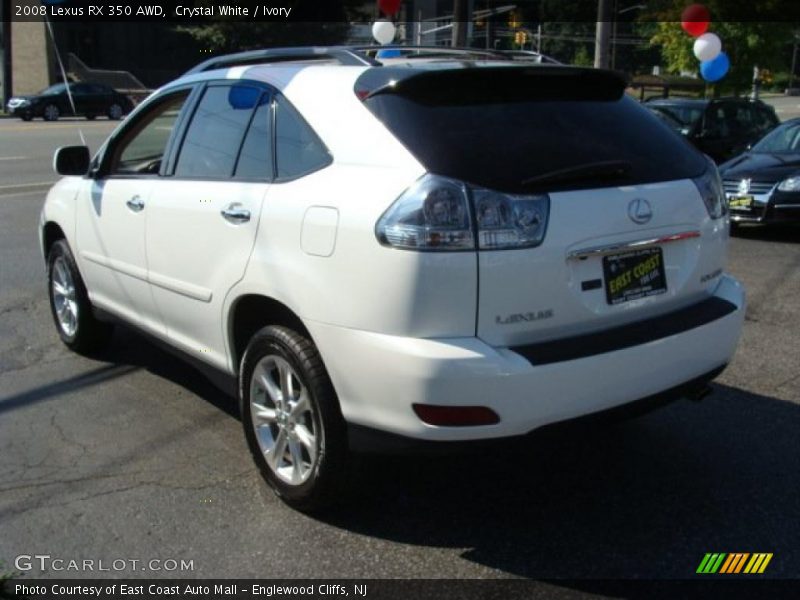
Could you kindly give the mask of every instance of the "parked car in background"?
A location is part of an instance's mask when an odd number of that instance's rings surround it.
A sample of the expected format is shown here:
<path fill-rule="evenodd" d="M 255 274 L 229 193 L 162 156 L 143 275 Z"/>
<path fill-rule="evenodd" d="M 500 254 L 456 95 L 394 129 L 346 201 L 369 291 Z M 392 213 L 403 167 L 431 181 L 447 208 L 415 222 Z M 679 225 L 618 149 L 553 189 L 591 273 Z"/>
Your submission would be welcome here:
<path fill-rule="evenodd" d="M 8 113 L 27 121 L 40 117 L 48 121 L 58 120 L 62 116 L 82 115 L 91 120 L 99 116 L 105 116 L 116 121 L 132 110 L 133 102 L 125 95 L 104 84 L 89 82 L 72 82 L 68 84 L 74 104 L 74 110 L 67 91 L 67 84 L 62 83 L 53 85 L 34 95 L 11 97 L 7 106 Z"/>
<path fill-rule="evenodd" d="M 678 134 L 685 135 L 686 131 L 686 128 L 684 124 L 676 118 L 672 116 L 667 112 L 650 106 L 646 107 L 660 120 Z"/>
<path fill-rule="evenodd" d="M 52 188 L 41 212 L 40 233 L 54 325 L 66 346 L 81 352 L 103 347 L 114 320 L 138 328 L 214 374 L 239 400 L 245 437 L 264 478 L 289 504 L 308 511 L 340 498 L 350 451 L 371 445 L 400 447 L 516 437 L 546 425 L 643 401 L 649 406 L 680 397 L 700 398 L 733 356 L 745 316 L 742 285 L 724 271 L 730 221 L 716 164 L 671 132 L 624 92 L 625 78 L 610 71 L 474 57 L 474 51 L 424 50 L 383 63 L 355 48 L 292 48 L 248 52 L 211 59 L 149 97 L 115 130 L 92 161 L 86 145 L 58 149 L 54 166 L 64 178 Z"/>
<path fill-rule="evenodd" d="M 733 223 L 744 222 L 769 223 L 775 222 L 800 221 L 800 119 L 793 119 L 782 124 L 766 136 L 745 153 L 721 165 L 720 169 Z"/>
<path fill-rule="evenodd" d="M 680 132 L 684 135 L 699 149 L 710 156 L 718 163 L 722 162 L 745 151 L 748 146 L 758 140 L 780 123 L 773 108 L 762 102 L 739 98 L 701 99 L 677 98 L 659 98 L 647 100 L 646 105 L 650 109 L 662 112 L 679 121 L 682 126 Z"/>

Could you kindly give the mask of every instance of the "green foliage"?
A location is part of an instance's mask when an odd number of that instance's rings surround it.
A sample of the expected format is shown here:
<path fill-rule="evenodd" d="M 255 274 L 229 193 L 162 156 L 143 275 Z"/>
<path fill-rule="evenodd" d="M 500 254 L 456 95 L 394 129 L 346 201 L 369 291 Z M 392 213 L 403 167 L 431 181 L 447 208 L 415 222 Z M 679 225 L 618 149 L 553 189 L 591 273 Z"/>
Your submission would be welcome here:
<path fill-rule="evenodd" d="M 737 94 L 746 90 L 751 86 L 754 65 L 775 71 L 786 69 L 791 59 L 791 52 L 787 50 L 792 41 L 797 24 L 778 22 L 759 22 L 735 20 L 742 17 L 742 4 L 712 0 L 704 2 L 711 12 L 711 24 L 708 30 L 717 34 L 722 40 L 723 50 L 730 57 L 731 69 L 720 84 Z M 663 59 L 668 72 L 689 71 L 699 73 L 699 63 L 693 53 L 694 39 L 682 30 L 679 20 L 681 11 L 690 3 L 685 0 L 664 0 L 655 3 L 661 10 L 648 12 L 643 18 L 658 19 L 657 30 L 650 40 L 660 46 Z M 762 8 L 767 14 L 775 14 L 784 0 L 753 0 L 745 5 L 749 15 L 758 14 Z"/>

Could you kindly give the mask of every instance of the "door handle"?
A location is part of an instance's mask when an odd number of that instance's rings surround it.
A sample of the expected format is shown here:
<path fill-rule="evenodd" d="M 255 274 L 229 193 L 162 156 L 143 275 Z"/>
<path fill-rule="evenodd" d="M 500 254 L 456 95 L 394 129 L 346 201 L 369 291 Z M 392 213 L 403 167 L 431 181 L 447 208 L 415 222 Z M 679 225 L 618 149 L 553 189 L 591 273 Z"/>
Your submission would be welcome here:
<path fill-rule="evenodd" d="M 139 212 L 143 210 L 145 206 L 144 202 L 139 195 L 135 195 L 125 203 L 131 210 L 135 212 Z"/>
<path fill-rule="evenodd" d="M 232 223 L 237 224 L 248 222 L 250 220 L 251 214 L 249 210 L 245 209 L 241 203 L 230 203 L 225 209 L 221 210 L 221 215 L 228 221 Z"/>

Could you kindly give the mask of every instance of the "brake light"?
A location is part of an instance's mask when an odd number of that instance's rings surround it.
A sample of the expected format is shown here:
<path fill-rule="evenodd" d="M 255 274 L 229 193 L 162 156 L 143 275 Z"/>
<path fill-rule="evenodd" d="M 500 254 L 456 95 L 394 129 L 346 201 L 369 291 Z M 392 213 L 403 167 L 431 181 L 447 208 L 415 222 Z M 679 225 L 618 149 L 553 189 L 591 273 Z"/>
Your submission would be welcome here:
<path fill-rule="evenodd" d="M 472 187 L 460 181 L 435 175 L 427 174 L 402 194 L 379 220 L 376 226 L 376 235 L 383 245 L 403 249 L 437 251 L 511 249 L 537 246 L 543 241 L 549 210 L 549 198 L 546 194 L 530 195 L 512 195 L 482 188 Z"/>

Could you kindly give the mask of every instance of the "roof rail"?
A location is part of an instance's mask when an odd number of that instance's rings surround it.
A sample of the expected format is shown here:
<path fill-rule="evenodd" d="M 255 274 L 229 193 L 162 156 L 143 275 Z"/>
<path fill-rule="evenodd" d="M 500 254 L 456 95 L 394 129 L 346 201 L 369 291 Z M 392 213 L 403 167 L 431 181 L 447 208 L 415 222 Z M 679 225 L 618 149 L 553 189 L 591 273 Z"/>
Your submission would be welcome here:
<path fill-rule="evenodd" d="M 345 66 L 380 66 L 378 62 L 348 47 L 287 47 L 256 50 L 218 56 L 207 60 L 186 72 L 184 76 L 222 68 L 280 62 L 301 61 L 334 60 Z"/>
<path fill-rule="evenodd" d="M 422 57 L 431 56 L 455 56 L 486 57 L 495 59 L 508 60 L 508 56 L 501 51 L 486 49 L 461 47 L 418 45 L 368 45 L 364 46 L 354 46 L 349 48 L 367 56 L 374 56 L 383 51 L 400 51 L 405 59 L 409 55 Z"/>

